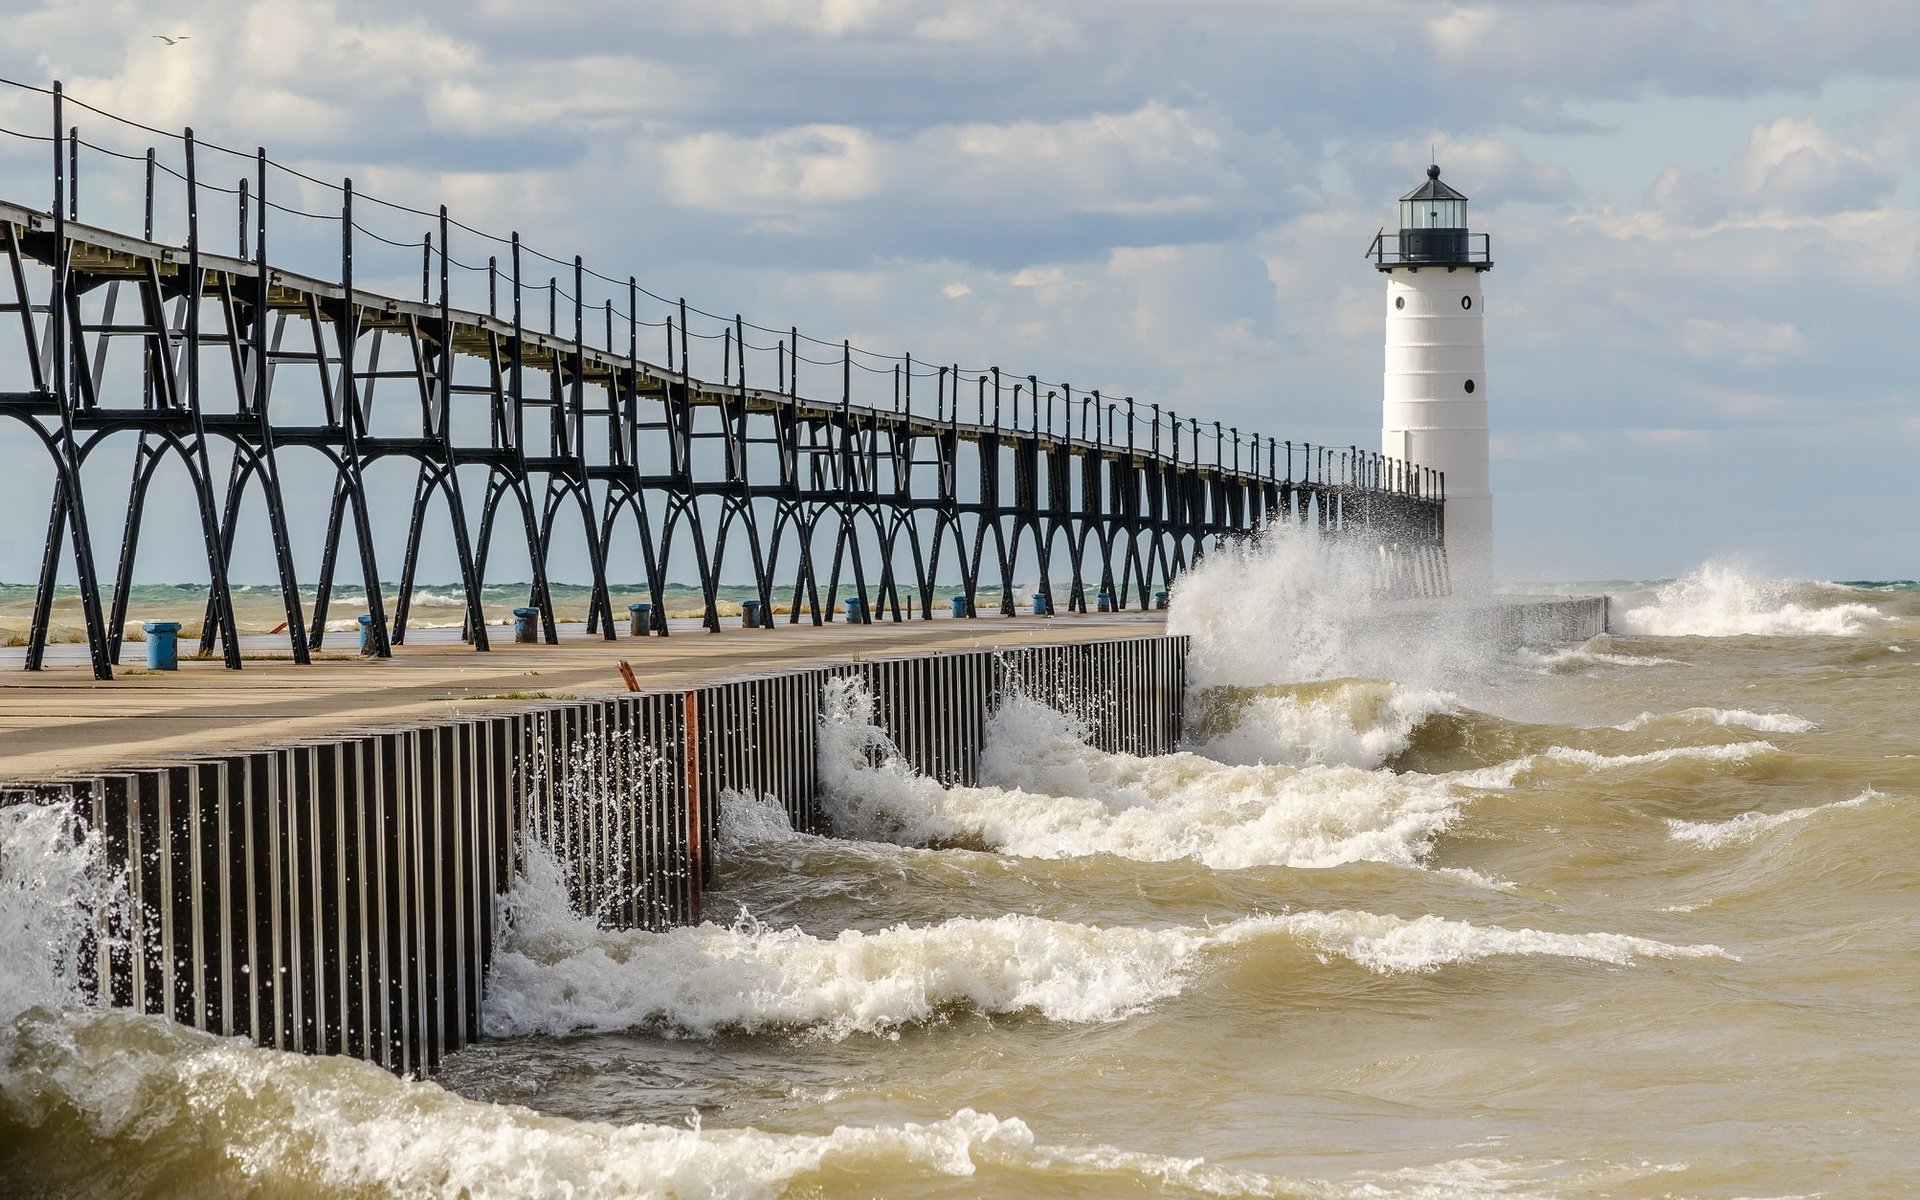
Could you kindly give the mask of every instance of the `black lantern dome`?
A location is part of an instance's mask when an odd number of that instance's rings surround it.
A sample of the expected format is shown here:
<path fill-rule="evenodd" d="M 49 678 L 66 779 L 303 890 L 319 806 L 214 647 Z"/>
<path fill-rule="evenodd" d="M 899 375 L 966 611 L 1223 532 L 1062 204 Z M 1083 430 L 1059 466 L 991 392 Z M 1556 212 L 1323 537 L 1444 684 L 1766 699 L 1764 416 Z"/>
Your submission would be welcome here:
<path fill-rule="evenodd" d="M 1431 164 L 1427 171 L 1427 181 L 1400 199 L 1400 246 L 1403 260 L 1440 264 L 1466 262 L 1468 236 L 1466 216 L 1467 197 L 1440 179 L 1440 167 Z"/>
<path fill-rule="evenodd" d="M 1471 267 L 1481 271 L 1491 266 L 1489 244 L 1484 234 L 1476 238 L 1469 234 L 1466 215 L 1467 197 L 1440 179 L 1441 169 L 1435 164 L 1428 167 L 1426 181 L 1399 199 L 1400 229 L 1396 240 L 1389 245 L 1383 232 L 1368 253 L 1383 270 L 1398 266 Z"/>

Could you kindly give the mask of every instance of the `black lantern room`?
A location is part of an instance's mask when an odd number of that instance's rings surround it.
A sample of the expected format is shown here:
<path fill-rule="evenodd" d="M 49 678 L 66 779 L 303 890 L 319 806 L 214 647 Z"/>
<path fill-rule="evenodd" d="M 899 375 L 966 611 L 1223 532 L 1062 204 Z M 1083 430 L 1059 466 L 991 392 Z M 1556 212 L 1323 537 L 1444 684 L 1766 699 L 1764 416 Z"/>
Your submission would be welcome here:
<path fill-rule="evenodd" d="M 1423 266 L 1445 267 L 1449 271 L 1465 267 L 1481 272 L 1492 267 L 1490 239 L 1486 234 L 1469 234 L 1466 217 L 1467 197 L 1440 180 L 1440 168 L 1436 165 L 1427 168 L 1427 181 L 1399 201 L 1400 228 L 1397 235 L 1389 235 L 1384 229 L 1375 237 L 1366 254 L 1383 273 L 1399 269 L 1419 270 Z"/>
<path fill-rule="evenodd" d="M 1467 197 L 1440 180 L 1440 167 L 1431 164 L 1427 171 L 1427 181 L 1400 199 L 1400 256 L 1402 261 L 1446 265 L 1466 265 L 1469 260 L 1469 239 L 1466 217 Z"/>

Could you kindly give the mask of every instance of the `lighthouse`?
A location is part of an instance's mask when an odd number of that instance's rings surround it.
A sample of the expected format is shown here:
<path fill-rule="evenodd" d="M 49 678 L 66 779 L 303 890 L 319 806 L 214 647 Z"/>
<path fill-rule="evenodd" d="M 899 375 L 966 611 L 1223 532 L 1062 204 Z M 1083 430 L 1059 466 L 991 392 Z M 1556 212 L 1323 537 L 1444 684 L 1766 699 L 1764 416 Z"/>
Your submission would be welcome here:
<path fill-rule="evenodd" d="M 1480 276 L 1492 267 L 1489 236 L 1469 233 L 1466 215 L 1467 197 L 1440 179 L 1440 167 L 1433 165 L 1423 183 L 1400 199 L 1398 235 L 1378 234 L 1368 254 L 1387 281 L 1382 429 L 1384 454 L 1445 473 L 1445 546 L 1454 584 L 1467 590 L 1486 586 L 1491 573 L 1492 536 L 1487 389 Z"/>

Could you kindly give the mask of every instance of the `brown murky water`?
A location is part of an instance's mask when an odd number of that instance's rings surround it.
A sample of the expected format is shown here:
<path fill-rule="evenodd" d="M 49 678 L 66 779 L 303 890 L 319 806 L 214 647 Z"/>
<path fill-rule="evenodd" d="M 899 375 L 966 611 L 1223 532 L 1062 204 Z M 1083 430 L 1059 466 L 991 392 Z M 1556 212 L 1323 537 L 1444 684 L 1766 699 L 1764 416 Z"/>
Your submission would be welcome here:
<path fill-rule="evenodd" d="M 59 935 L 77 854 L 16 813 L 6 827 L 0 907 L 0 1172 L 23 1194 L 951 1196 L 1750 1196 L 1902 1194 L 1920 1165 L 1912 1117 L 1920 1096 L 1920 726 L 1920 591 L 1756 581 L 1712 568 L 1665 588 L 1614 589 L 1623 634 L 1575 648 L 1497 656 L 1459 645 L 1423 657 L 1369 639 L 1370 615 L 1238 602 L 1316 568 L 1279 554 L 1195 575 L 1179 602 L 1203 684 L 1227 685 L 1190 753 L 1145 761 L 1088 750 L 1068 720 L 1030 701 L 1001 711 L 982 788 L 945 789 L 886 759 L 856 694 L 841 695 L 821 737 L 838 840 L 793 835 L 767 808 L 733 799 L 714 924 L 660 935 L 603 933 L 566 910 L 551 871 L 535 854 L 488 992 L 489 1042 L 456 1056 L 433 1084 L 399 1082 L 368 1066 L 276 1055 L 127 1014 L 73 1011 L 26 951 Z"/>

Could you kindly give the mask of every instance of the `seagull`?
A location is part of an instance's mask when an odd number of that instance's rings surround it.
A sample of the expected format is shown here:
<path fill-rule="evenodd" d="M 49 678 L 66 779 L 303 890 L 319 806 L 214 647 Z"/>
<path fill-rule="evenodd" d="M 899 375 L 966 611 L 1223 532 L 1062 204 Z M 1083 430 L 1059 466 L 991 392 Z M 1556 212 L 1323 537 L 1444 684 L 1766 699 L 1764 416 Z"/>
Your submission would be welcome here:
<path fill-rule="evenodd" d="M 179 35 L 171 37 L 164 35 L 150 35 L 153 37 L 164 42 L 169 46 L 175 45 L 180 41 L 189 40 L 190 35 Z"/>

